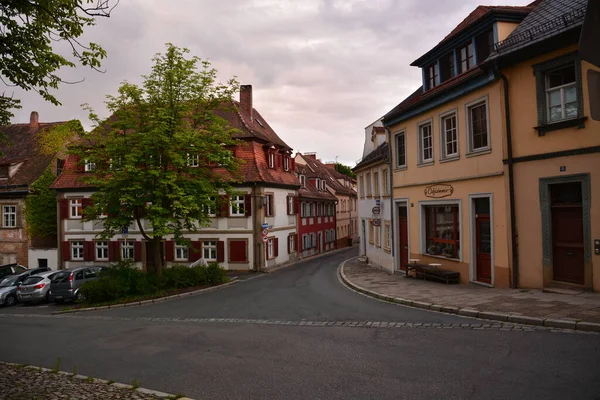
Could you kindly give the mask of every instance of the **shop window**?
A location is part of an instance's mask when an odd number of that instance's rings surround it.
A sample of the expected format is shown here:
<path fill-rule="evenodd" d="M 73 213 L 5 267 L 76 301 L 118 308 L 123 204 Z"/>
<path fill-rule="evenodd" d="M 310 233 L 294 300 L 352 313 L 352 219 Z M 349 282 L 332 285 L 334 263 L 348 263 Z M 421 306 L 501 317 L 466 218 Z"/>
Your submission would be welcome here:
<path fill-rule="evenodd" d="M 460 258 L 460 230 L 459 209 L 458 205 L 443 205 L 441 206 L 424 206 L 426 231 L 426 244 L 425 253 L 431 255 L 455 259 Z"/>

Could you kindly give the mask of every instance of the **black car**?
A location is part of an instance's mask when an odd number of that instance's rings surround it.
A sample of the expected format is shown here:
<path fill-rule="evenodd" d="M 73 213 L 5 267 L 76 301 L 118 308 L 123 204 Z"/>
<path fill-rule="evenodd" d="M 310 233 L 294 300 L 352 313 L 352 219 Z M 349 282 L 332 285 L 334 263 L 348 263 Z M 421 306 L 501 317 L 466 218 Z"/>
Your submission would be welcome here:
<path fill-rule="evenodd" d="M 9 275 L 13 275 L 22 273 L 27 271 L 27 268 L 21 265 L 16 263 L 11 263 L 13 264 L 7 264 L 0 266 L 0 280 L 5 277 Z"/>

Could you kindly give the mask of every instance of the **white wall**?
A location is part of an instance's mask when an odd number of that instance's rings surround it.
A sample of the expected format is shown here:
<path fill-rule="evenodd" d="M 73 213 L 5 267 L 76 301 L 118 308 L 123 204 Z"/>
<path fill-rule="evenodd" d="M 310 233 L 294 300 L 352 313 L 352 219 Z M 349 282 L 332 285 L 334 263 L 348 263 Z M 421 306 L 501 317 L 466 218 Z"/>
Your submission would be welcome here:
<path fill-rule="evenodd" d="M 58 249 L 34 249 L 30 248 L 28 251 L 29 269 L 38 267 L 38 259 L 47 259 L 48 267 L 54 270 L 58 269 Z"/>

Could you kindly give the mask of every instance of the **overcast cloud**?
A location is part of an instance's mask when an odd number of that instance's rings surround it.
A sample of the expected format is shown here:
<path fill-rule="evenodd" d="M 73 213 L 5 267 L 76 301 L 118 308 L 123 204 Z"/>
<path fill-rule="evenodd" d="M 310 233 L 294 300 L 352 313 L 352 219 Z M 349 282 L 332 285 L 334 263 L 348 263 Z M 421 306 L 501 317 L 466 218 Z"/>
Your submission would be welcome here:
<path fill-rule="evenodd" d="M 194 55 L 210 60 L 223 81 L 235 75 L 241 84 L 253 84 L 254 105 L 285 142 L 297 151 L 314 152 L 325 161 L 336 160 L 352 166 L 362 155 L 365 127 L 380 117 L 420 86 L 421 72 L 409 64 L 434 46 L 479 4 L 476 0 L 301 0 L 122 0 L 110 19 L 99 20 L 96 27 L 87 30 L 83 40 L 101 44 L 109 54 L 103 64 L 104 74 L 81 68 L 64 72 L 67 79 L 85 81 L 76 85 L 63 85 L 56 95 L 64 106 L 56 107 L 44 102 L 36 93 L 14 93 L 22 99 L 23 109 L 17 112 L 14 122 L 27 122 L 31 110 L 38 110 L 41 122 L 79 118 L 86 127 L 91 126 L 80 105 L 88 102 L 101 116 L 107 116 L 103 102 L 106 94 L 115 94 L 121 81 L 140 83 L 142 74 L 148 73 L 153 55 L 164 50 L 166 42 L 189 48 Z M 486 5 L 500 4 L 525 5 L 531 0 L 489 0 Z"/>

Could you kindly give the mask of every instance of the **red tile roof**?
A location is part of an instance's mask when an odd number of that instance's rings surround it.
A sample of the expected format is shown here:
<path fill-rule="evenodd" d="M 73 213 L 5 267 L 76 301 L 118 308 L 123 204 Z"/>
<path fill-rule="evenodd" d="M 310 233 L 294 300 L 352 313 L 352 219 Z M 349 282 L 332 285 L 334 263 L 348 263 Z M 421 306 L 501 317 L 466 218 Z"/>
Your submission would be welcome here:
<path fill-rule="evenodd" d="M 338 179 L 351 180 L 351 178 L 336 171 L 328 167 L 319 160 L 318 160 L 314 154 L 304 155 L 297 153 L 305 160 L 307 168 L 306 168 L 304 173 L 307 178 L 314 178 L 325 179 L 328 186 L 334 190 L 336 194 L 352 196 L 357 196 L 356 192 L 351 188 L 346 187 L 338 181 Z"/>
<path fill-rule="evenodd" d="M 304 198 L 320 200 L 336 201 L 338 199 L 328 191 L 321 191 L 317 190 L 315 186 L 307 179 L 304 187 L 300 187 L 298 193 L 300 198 Z M 307 176 L 312 173 L 308 166 L 299 164 L 297 164 L 297 173 Z"/>

